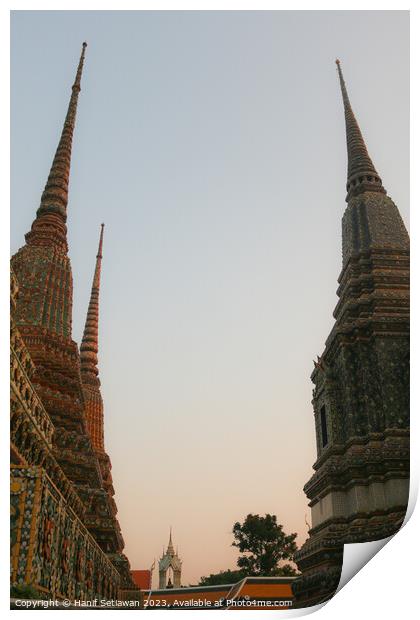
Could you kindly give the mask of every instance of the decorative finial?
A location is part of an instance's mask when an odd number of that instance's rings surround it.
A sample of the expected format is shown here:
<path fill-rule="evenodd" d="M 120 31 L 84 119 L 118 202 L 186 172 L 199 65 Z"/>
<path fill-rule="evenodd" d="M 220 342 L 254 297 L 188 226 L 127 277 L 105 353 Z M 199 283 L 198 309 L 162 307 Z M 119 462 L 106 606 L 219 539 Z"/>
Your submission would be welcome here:
<path fill-rule="evenodd" d="M 101 225 L 100 238 L 99 242 L 98 251 L 96 258 L 102 258 L 103 237 L 104 231 L 104 224 L 102 223 Z"/>
<path fill-rule="evenodd" d="M 336 64 L 339 65 L 340 65 L 340 60 L 337 58 L 335 61 Z"/>
<path fill-rule="evenodd" d="M 172 539 L 172 526 L 170 526 L 170 534 L 168 546 L 167 550 L 167 554 L 172 555 L 174 555 L 174 549 Z"/>

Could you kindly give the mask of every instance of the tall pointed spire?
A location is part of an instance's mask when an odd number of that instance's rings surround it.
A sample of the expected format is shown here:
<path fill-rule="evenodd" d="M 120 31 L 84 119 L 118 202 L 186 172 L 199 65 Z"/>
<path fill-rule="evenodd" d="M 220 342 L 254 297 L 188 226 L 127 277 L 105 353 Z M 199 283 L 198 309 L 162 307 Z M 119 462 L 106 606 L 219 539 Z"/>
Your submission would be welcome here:
<path fill-rule="evenodd" d="M 311 526 L 308 539 L 294 555 L 294 560 L 302 574 L 292 586 L 298 608 L 324 603 L 333 596 L 339 583 L 343 565 L 343 548 L 347 544 L 377 540 L 395 534 L 404 522 L 409 494 L 410 364 L 409 314 L 410 304 L 409 237 L 397 207 L 385 193 L 368 153 L 350 105 L 340 65 L 337 61 L 345 112 L 349 165 L 348 204 L 342 216 L 342 266 L 338 280 L 338 300 L 333 313 L 335 322 L 326 340 L 324 349 L 311 375 L 314 386 L 312 404 L 314 408 L 317 455 L 313 475 L 304 487 L 311 511 Z M 353 501 L 359 491 L 363 496 L 363 502 Z"/>
<path fill-rule="evenodd" d="M 87 383 L 99 385 L 98 373 L 98 334 L 99 312 L 99 297 L 102 255 L 104 224 L 101 224 L 101 229 L 98 249 L 89 305 L 87 315 L 84 332 L 81 344 L 80 351 L 82 381 L 85 385 Z"/>
<path fill-rule="evenodd" d="M 343 101 L 346 127 L 347 150 L 348 154 L 347 202 L 352 196 L 365 191 L 369 191 L 386 193 L 382 185 L 382 181 L 377 172 L 368 153 L 361 131 L 351 106 L 341 68 L 340 60 L 336 59 Z"/>
<path fill-rule="evenodd" d="M 171 555 L 175 555 L 175 552 L 172 540 L 172 527 L 170 527 L 170 534 L 168 546 L 167 550 L 167 554 Z"/>
<path fill-rule="evenodd" d="M 67 112 L 59 142 L 42 196 L 40 206 L 30 232 L 25 235 L 27 243 L 33 245 L 57 245 L 67 251 L 66 231 L 67 208 L 73 134 L 75 125 L 78 98 L 81 87 L 81 79 L 87 43 L 84 41 Z"/>

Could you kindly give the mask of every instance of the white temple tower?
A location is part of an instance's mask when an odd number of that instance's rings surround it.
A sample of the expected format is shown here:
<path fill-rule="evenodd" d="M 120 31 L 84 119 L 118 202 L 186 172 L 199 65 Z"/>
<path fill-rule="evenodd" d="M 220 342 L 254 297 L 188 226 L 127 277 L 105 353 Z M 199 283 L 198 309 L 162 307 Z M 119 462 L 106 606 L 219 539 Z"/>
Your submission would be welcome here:
<path fill-rule="evenodd" d="M 159 561 L 159 589 L 173 588 L 177 588 L 181 587 L 181 576 L 182 562 L 179 557 L 177 552 L 175 552 L 172 540 L 172 529 L 170 529 L 170 534 L 169 541 L 166 553 L 164 553 Z M 171 572 L 172 574 L 172 581 L 171 578 Z"/>

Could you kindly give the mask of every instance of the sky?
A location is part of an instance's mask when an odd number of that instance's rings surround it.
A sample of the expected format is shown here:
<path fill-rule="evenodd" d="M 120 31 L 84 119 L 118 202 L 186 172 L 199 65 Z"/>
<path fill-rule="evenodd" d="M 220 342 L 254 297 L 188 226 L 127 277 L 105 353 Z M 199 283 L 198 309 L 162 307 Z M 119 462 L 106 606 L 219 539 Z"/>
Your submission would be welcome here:
<path fill-rule="evenodd" d="M 310 374 L 331 328 L 341 261 L 341 219 L 345 208 L 346 158 L 344 119 L 335 61 L 340 58 L 351 101 L 376 168 L 408 227 L 409 204 L 409 12 L 383 11 L 159 11 L 18 11 L 11 16 L 11 253 L 21 247 L 33 220 L 59 138 L 83 41 L 88 42 L 75 130 L 67 225 L 74 282 L 73 337 L 80 344 L 88 303 L 101 222 L 105 223 L 100 310 L 100 375 L 105 406 L 105 444 L 112 461 L 118 515 L 132 569 L 148 568 L 167 545 L 170 525 L 183 562 L 182 584 L 196 584 L 201 576 L 235 567 L 238 551 L 232 547 L 232 525 L 250 513 L 275 514 L 287 533 L 297 532 L 299 546 L 305 541 L 310 513 L 302 488 L 310 477 L 316 456 Z"/>

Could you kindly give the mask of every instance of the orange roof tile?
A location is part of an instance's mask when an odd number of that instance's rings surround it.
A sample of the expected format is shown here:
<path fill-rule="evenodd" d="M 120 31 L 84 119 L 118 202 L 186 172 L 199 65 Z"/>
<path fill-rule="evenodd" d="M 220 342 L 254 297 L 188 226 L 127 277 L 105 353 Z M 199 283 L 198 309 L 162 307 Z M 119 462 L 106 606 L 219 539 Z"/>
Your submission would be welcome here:
<path fill-rule="evenodd" d="M 134 581 L 140 588 L 142 590 L 146 590 L 150 589 L 151 585 L 151 570 L 131 570 L 131 574 Z"/>

